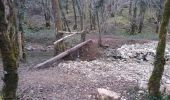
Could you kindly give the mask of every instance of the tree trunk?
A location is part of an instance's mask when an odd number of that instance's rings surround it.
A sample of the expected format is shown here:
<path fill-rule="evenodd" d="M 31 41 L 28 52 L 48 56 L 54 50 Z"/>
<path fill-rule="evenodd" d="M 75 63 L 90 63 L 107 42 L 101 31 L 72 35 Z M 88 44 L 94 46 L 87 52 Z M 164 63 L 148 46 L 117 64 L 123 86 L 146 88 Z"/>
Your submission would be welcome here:
<path fill-rule="evenodd" d="M 95 31 L 96 27 L 96 19 L 95 21 L 96 17 L 95 14 L 92 14 L 92 25 Z"/>
<path fill-rule="evenodd" d="M 50 7 L 49 0 L 42 0 L 42 3 L 44 11 L 44 15 L 46 23 L 45 24 L 46 27 L 49 28 L 51 27 L 50 20 L 51 16 L 50 15 L 50 10 L 49 5 Z"/>
<path fill-rule="evenodd" d="M 59 4 L 59 0 L 52 0 L 51 4 L 52 2 L 53 15 L 55 20 L 55 24 L 56 30 L 57 31 L 56 34 L 56 39 L 60 39 L 61 37 L 59 33 L 58 35 L 58 31 L 61 31 L 62 30 L 62 26 L 61 13 Z"/>
<path fill-rule="evenodd" d="M 62 30 L 62 23 L 61 16 L 60 1 L 58 0 L 53 0 L 52 4 L 53 2 L 54 4 L 52 5 L 56 7 L 52 7 L 56 9 L 55 12 L 56 10 L 55 15 L 56 18 L 55 19 L 55 24 L 57 32 L 56 35 L 56 39 L 58 40 L 62 38 L 63 36 L 64 35 L 58 32 Z M 64 43 L 60 42 L 62 43 L 60 44 L 55 47 L 53 48 L 55 48 L 54 55 L 56 55 L 64 51 L 65 50 L 65 46 Z"/>
<path fill-rule="evenodd" d="M 90 30 L 94 29 L 93 28 L 92 18 L 92 14 L 91 9 L 89 9 L 89 13 L 90 25 Z"/>
<path fill-rule="evenodd" d="M 66 18 L 65 14 L 62 7 L 61 0 L 59 0 L 59 5 L 61 13 L 61 18 L 62 16 L 61 20 L 62 18 L 64 28 L 63 29 L 65 32 L 68 28 L 68 30 L 70 33 L 71 31 L 69 27 L 68 22 Z"/>
<path fill-rule="evenodd" d="M 133 35 L 134 35 L 137 25 L 136 24 L 136 20 L 137 10 L 136 3 L 135 6 L 133 10 L 133 16 L 131 22 L 131 29 L 130 34 Z"/>
<path fill-rule="evenodd" d="M 158 7 L 159 7 L 156 12 L 156 19 L 157 17 L 156 26 L 156 33 L 160 32 L 159 31 L 160 24 L 161 18 L 163 11 L 163 7 L 165 0 L 161 0 L 157 3 L 159 3 Z"/>
<path fill-rule="evenodd" d="M 72 0 L 73 9 L 74 13 L 75 25 L 74 23 L 73 29 L 76 30 L 77 28 L 77 18 L 75 6 L 75 0 Z"/>
<path fill-rule="evenodd" d="M 68 15 L 69 11 L 69 0 L 66 0 L 66 7 L 65 5 L 66 9 L 66 12 Z"/>
<path fill-rule="evenodd" d="M 98 24 L 99 35 L 98 40 L 98 46 L 101 47 L 102 46 L 101 33 L 100 22 L 99 17 L 99 13 L 100 12 L 96 11 L 97 20 Z"/>
<path fill-rule="evenodd" d="M 143 28 L 144 22 L 144 18 L 145 12 L 146 10 L 145 5 L 143 1 L 141 1 L 140 4 L 140 10 L 139 19 L 140 17 L 139 22 L 138 33 L 141 33 Z"/>
<path fill-rule="evenodd" d="M 84 16 L 83 18 L 84 13 L 83 15 L 83 9 L 81 9 L 80 5 L 80 1 L 78 1 L 76 0 L 76 4 L 79 12 L 80 18 L 80 29 L 83 30 L 84 26 L 84 18 L 83 20 Z"/>
<path fill-rule="evenodd" d="M 17 12 L 17 18 L 16 18 L 18 21 L 17 25 L 18 24 L 17 26 L 18 30 L 18 41 L 19 55 L 19 59 L 23 62 L 27 61 L 26 60 L 25 44 L 24 33 L 23 24 L 24 18 L 24 14 L 25 8 L 24 10 L 25 4 L 25 0 L 15 0 L 17 9 L 18 9 Z"/>
<path fill-rule="evenodd" d="M 157 20 L 156 21 L 156 33 L 160 32 L 159 31 L 160 24 L 161 18 L 162 13 L 161 10 L 158 10 L 156 13 Z"/>
<path fill-rule="evenodd" d="M 132 6 L 133 0 L 130 0 L 129 9 L 129 14 L 131 18 L 132 15 Z"/>
<path fill-rule="evenodd" d="M 170 14 L 170 0 L 166 0 L 164 11 L 162 18 L 161 24 L 159 32 L 159 42 L 157 47 L 155 60 L 154 64 L 154 68 L 151 76 L 149 80 L 148 87 L 149 94 L 152 96 L 157 97 L 159 98 L 161 94 L 160 93 L 159 88 L 160 90 L 160 81 L 162 77 L 163 71 L 164 73 L 165 58 L 164 59 L 165 54 L 166 40 L 167 31 L 167 27 L 169 22 Z"/>
<path fill-rule="evenodd" d="M 13 2 L 10 0 L 0 0 L 0 47 L 3 63 L 4 75 L 4 79 L 3 77 L 4 84 L 2 92 L 2 96 L 3 100 L 16 100 L 16 93 L 18 81 L 18 77 L 17 68 L 19 67 L 18 60 L 17 48 L 18 48 L 16 44 L 16 40 L 11 38 L 10 35 L 12 35 L 14 36 L 16 31 L 15 30 L 16 20 L 14 8 L 14 2 Z M 8 9 L 9 8 L 11 9 Z"/>

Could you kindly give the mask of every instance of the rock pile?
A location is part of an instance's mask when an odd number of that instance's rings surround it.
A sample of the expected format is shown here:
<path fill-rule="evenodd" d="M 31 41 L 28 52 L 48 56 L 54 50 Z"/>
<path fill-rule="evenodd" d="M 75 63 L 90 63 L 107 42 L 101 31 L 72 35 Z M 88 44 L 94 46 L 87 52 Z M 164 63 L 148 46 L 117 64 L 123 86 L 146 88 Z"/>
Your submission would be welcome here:
<path fill-rule="evenodd" d="M 152 43 L 138 44 L 126 45 L 126 44 L 122 46 L 123 47 L 117 49 L 118 55 L 116 56 L 121 56 L 121 58 L 126 59 L 132 59 L 134 58 L 138 60 L 147 61 L 153 61 L 156 54 L 156 50 L 157 42 L 150 42 Z M 165 56 L 166 60 L 170 60 L 170 46 L 168 43 L 165 51 Z"/>

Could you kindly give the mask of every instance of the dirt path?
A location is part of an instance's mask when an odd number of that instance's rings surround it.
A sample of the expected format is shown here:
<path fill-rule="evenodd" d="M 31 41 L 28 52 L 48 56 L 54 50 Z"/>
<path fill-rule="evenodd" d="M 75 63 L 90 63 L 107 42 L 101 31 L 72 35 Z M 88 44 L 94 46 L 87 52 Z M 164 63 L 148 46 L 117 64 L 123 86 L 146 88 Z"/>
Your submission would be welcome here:
<path fill-rule="evenodd" d="M 111 76 L 106 74 L 107 72 L 105 68 L 101 68 L 101 69 L 96 65 L 97 68 L 95 70 L 95 66 L 88 66 L 88 62 L 80 62 L 74 64 L 70 64 L 66 62 L 58 66 L 44 70 L 34 71 L 21 72 L 20 74 L 19 91 L 20 95 L 23 100 L 34 98 L 34 100 L 62 100 L 94 100 L 93 96 L 96 92 L 97 87 L 98 88 L 107 88 L 123 94 L 125 90 L 126 92 L 130 89 L 134 88 L 134 86 L 137 86 L 135 82 L 126 80 L 122 78 L 112 75 Z M 103 76 L 102 73 L 106 73 Z"/>

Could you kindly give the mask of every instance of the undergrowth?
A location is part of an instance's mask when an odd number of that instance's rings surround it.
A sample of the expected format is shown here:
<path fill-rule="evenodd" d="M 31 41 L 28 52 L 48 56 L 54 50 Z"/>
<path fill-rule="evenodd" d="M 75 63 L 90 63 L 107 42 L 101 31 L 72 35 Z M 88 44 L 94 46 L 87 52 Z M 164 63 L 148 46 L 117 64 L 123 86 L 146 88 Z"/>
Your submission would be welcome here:
<path fill-rule="evenodd" d="M 136 86 L 135 87 L 128 89 L 126 96 L 128 97 L 128 100 L 170 100 L 170 96 L 162 94 L 160 98 L 157 98 L 149 95 L 149 94 L 146 90 L 142 90 L 138 88 L 140 87 Z M 141 93 L 138 91 L 143 91 Z"/>

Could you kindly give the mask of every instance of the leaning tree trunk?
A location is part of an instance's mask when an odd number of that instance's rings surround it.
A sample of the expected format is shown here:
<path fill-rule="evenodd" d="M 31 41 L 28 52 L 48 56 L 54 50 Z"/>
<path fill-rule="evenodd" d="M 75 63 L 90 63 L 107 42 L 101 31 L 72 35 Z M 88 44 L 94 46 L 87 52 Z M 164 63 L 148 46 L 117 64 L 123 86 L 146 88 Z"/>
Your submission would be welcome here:
<path fill-rule="evenodd" d="M 2 96 L 3 100 L 16 100 L 16 93 L 18 81 L 18 76 L 17 69 L 19 65 L 17 62 L 18 62 L 18 57 L 16 43 L 16 39 L 13 39 L 9 36 L 12 35 L 14 36 L 15 28 L 15 23 L 16 19 L 14 9 L 14 3 L 10 0 L 0 0 L 0 48 L 2 57 L 4 73 L 4 79 L 3 77 L 4 84 L 2 92 Z M 8 9 L 9 8 L 11 9 Z"/>
<path fill-rule="evenodd" d="M 164 11 L 162 18 L 161 24 L 159 32 L 159 42 L 157 47 L 155 60 L 154 64 L 154 68 L 151 76 L 149 80 L 148 86 L 148 90 L 150 95 L 156 97 L 160 97 L 160 90 L 159 92 L 160 86 L 160 81 L 162 77 L 163 71 L 164 73 L 165 58 L 164 59 L 165 54 L 166 40 L 167 31 L 167 27 L 169 22 L 170 14 L 170 0 L 166 0 Z"/>

